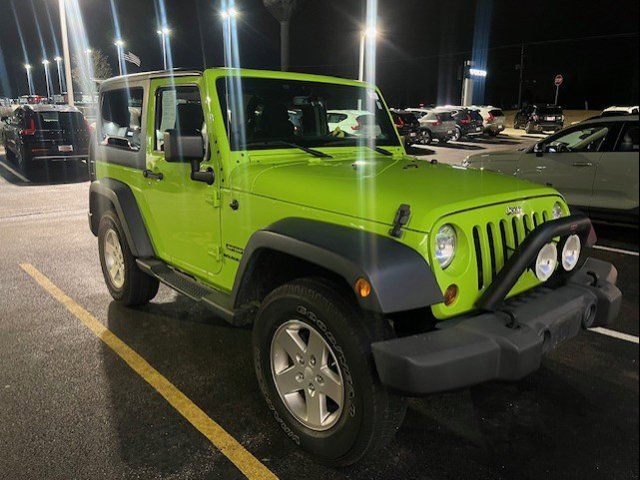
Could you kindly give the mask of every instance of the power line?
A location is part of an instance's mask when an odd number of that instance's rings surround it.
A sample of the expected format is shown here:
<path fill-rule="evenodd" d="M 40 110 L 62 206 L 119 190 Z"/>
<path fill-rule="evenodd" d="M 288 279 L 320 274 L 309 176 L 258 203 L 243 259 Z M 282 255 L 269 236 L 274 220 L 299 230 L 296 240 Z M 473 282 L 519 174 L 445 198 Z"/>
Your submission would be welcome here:
<path fill-rule="evenodd" d="M 627 33 L 602 35 L 567 38 L 551 40 L 546 40 L 530 42 L 522 42 L 514 44 L 501 45 L 482 49 L 478 49 L 416 57 L 387 60 L 383 60 L 376 62 L 379 64 L 386 64 L 418 61 L 449 57 L 469 55 L 475 52 L 487 52 L 491 51 L 525 47 L 582 41 L 624 38 L 635 38 L 639 36 L 639 32 L 629 32 Z M 309 68 L 332 67 L 353 67 L 356 63 L 342 63 L 340 64 L 295 65 L 294 68 Z"/>

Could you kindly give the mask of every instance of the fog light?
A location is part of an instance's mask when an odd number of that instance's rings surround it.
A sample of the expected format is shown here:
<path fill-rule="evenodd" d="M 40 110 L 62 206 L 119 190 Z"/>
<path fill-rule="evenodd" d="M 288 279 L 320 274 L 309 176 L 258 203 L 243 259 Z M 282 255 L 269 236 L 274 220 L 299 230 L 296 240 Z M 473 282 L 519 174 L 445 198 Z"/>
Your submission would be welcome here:
<path fill-rule="evenodd" d="M 562 264 L 563 268 L 567 271 L 572 271 L 577 265 L 580 257 L 581 249 L 581 243 L 580 238 L 576 235 L 571 235 L 566 241 L 563 248 L 562 255 Z"/>
<path fill-rule="evenodd" d="M 372 286 L 365 278 L 361 278 L 356 281 L 355 288 L 356 293 L 362 298 L 365 298 L 369 297 L 372 291 Z"/>
<path fill-rule="evenodd" d="M 552 243 L 548 243 L 540 251 L 537 257 L 535 267 L 535 272 L 537 277 L 541 282 L 545 282 L 553 275 L 558 263 L 558 253 L 556 245 Z"/>
<path fill-rule="evenodd" d="M 455 284 L 451 284 L 446 290 L 444 294 L 444 302 L 446 306 L 449 306 L 453 304 L 457 300 L 459 292 L 459 287 Z"/>

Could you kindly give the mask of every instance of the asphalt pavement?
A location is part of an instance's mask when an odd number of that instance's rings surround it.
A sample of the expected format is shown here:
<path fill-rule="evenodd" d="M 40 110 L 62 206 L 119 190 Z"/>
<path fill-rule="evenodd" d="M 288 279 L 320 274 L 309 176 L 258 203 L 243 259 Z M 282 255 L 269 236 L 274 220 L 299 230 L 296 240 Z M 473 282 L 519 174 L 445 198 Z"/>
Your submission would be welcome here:
<path fill-rule="evenodd" d="M 81 170 L 58 168 L 28 182 L 0 155 L 0 427 L 0 479 L 221 479 L 268 478 L 240 468 L 251 458 L 280 479 L 332 480 L 343 479 L 638 479 L 638 282 L 637 231 L 601 227 L 599 244 L 608 250 L 594 250 L 594 256 L 613 262 L 618 267 L 625 300 L 620 318 L 606 332 L 587 332 L 550 354 L 539 371 L 516 383 L 495 382 L 455 392 L 410 400 L 407 416 L 394 441 L 371 461 L 338 471 L 317 465 L 297 449 L 276 426 L 261 397 L 252 367 L 249 329 L 233 328 L 190 300 L 163 287 L 151 305 L 135 311 L 113 303 L 103 282 L 95 240 L 87 226 L 88 181 Z M 502 137 L 479 142 L 429 147 L 424 157 L 457 164 L 471 151 L 521 147 L 536 140 Z M 200 411 L 217 429 L 205 436 L 189 419 Z M 223 453 L 215 439 L 224 434 L 235 440 L 241 448 Z M 181 403 L 171 404 L 176 394 L 157 389 L 160 377 L 185 396 Z M 119 349 L 113 347 L 114 338 L 123 341 Z"/>

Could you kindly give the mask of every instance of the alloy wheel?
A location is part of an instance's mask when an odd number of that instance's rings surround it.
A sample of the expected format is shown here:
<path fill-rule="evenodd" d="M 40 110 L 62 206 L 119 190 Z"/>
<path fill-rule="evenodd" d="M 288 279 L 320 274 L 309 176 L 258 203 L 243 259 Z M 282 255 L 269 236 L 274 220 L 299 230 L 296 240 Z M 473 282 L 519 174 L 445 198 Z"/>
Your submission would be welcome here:
<path fill-rule="evenodd" d="M 272 340 L 270 355 L 272 373 L 275 386 L 282 401 L 290 413 L 304 426 L 315 431 L 326 431 L 337 423 L 341 416 L 345 401 L 345 391 L 342 373 L 333 350 L 318 331 L 310 325 L 298 320 L 289 320 L 278 328 Z"/>

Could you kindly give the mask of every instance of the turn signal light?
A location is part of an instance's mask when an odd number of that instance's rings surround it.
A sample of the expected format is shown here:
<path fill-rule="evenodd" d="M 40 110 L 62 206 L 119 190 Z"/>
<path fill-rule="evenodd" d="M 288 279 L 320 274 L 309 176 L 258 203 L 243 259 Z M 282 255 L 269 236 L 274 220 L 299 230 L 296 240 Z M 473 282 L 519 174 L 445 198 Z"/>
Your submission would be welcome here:
<path fill-rule="evenodd" d="M 455 284 L 451 284 L 446 290 L 444 294 L 444 302 L 446 306 L 451 306 L 457 300 L 459 293 L 459 287 Z"/>
<path fill-rule="evenodd" d="M 370 296 L 372 291 L 372 286 L 365 278 L 361 278 L 356 281 L 355 286 L 355 290 L 358 295 L 362 298 L 366 298 Z"/>

